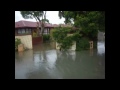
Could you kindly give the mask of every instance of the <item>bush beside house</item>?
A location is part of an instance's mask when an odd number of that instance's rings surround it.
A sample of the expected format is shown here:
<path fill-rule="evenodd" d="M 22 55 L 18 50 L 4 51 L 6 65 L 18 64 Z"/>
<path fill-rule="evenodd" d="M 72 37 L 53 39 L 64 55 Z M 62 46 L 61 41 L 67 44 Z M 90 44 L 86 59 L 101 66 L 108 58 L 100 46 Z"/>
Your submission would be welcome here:
<path fill-rule="evenodd" d="M 76 50 L 80 51 L 81 50 L 85 50 L 90 48 L 90 44 L 89 41 L 92 41 L 90 39 L 86 37 L 81 34 L 79 33 L 81 32 L 77 32 L 77 31 L 73 33 L 72 32 L 72 36 L 68 36 L 68 35 L 71 31 L 71 29 L 70 28 L 60 27 L 59 28 L 55 28 L 53 32 L 52 33 L 52 37 L 53 37 L 55 41 L 59 43 L 59 47 L 62 49 L 66 50 L 70 48 L 71 47 L 73 42 L 76 41 Z M 94 45 L 96 49 L 96 42 L 94 42 Z"/>
<path fill-rule="evenodd" d="M 18 45 L 21 44 L 21 40 L 17 38 L 15 38 L 15 50 L 19 49 L 18 48 Z"/>
<path fill-rule="evenodd" d="M 50 35 L 48 33 L 47 35 L 43 35 L 43 42 L 49 42 L 50 40 Z"/>

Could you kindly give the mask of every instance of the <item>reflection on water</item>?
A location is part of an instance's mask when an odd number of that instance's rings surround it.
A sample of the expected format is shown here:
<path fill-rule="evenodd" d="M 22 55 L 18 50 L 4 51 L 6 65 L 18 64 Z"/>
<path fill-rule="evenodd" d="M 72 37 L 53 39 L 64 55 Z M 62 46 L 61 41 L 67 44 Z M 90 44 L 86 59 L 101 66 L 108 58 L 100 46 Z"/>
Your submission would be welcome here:
<path fill-rule="evenodd" d="M 97 44 L 97 50 L 99 55 L 105 54 L 105 42 L 103 41 L 99 42 Z"/>
<path fill-rule="evenodd" d="M 35 49 L 26 51 L 21 54 L 16 52 L 15 55 L 15 78 L 17 79 L 21 78 L 22 79 L 104 79 L 105 77 L 105 58 L 103 54 L 105 54 L 105 50 L 102 49 L 105 49 L 103 43 L 99 42 L 101 43 L 98 43 L 98 49 L 96 50 L 75 51 L 71 51 L 61 52 L 50 47 L 50 45 L 45 45 L 45 47 L 41 46 L 42 47 L 38 46 L 34 47 L 34 48 Z"/>

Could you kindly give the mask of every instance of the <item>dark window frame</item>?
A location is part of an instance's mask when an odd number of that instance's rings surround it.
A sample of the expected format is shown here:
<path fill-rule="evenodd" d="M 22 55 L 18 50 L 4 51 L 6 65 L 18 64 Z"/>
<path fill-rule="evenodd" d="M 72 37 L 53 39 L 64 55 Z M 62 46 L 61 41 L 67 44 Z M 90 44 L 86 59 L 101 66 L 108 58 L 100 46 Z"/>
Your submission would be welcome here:
<path fill-rule="evenodd" d="M 22 33 L 21 29 L 18 29 L 17 32 L 17 34 L 22 34 Z"/>
<path fill-rule="evenodd" d="M 16 29 L 17 31 L 18 36 L 19 35 L 30 34 L 32 33 L 32 28 L 18 28 L 20 29 Z M 24 30 L 24 31 L 23 32 L 23 30 Z"/>

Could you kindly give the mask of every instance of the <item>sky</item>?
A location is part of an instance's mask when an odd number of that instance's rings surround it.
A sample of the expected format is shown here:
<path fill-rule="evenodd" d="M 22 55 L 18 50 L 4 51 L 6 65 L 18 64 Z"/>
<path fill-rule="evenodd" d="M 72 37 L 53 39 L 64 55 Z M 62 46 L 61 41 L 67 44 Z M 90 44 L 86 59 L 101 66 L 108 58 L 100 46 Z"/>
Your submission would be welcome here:
<path fill-rule="evenodd" d="M 64 18 L 60 19 L 59 19 L 58 15 L 58 11 L 47 11 L 46 15 L 46 19 L 50 20 L 49 21 L 49 23 L 56 24 L 64 24 L 64 20 L 66 20 Z M 15 11 L 15 22 L 18 21 L 23 20 L 30 21 L 34 21 L 35 22 L 37 20 L 33 19 L 24 19 L 20 13 L 20 11 Z"/>

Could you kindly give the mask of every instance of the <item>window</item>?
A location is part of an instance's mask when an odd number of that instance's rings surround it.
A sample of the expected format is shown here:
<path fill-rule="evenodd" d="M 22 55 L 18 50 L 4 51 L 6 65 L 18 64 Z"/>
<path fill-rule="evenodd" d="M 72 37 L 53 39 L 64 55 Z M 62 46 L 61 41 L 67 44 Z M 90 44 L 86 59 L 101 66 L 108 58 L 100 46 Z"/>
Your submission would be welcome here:
<path fill-rule="evenodd" d="M 31 29 L 28 29 L 28 32 L 31 33 Z"/>
<path fill-rule="evenodd" d="M 29 33 L 28 29 L 26 29 L 26 33 Z"/>
<path fill-rule="evenodd" d="M 45 34 L 47 31 L 47 29 L 44 29 Z"/>
<path fill-rule="evenodd" d="M 21 29 L 18 29 L 18 34 L 21 34 Z"/>
<path fill-rule="evenodd" d="M 44 34 L 47 34 L 47 29 L 45 27 L 44 32 Z"/>
<path fill-rule="evenodd" d="M 47 27 L 48 33 L 47 31 L 48 35 L 50 33 L 50 29 L 48 28 Z"/>
<path fill-rule="evenodd" d="M 22 34 L 25 34 L 25 29 L 22 29 Z"/>

